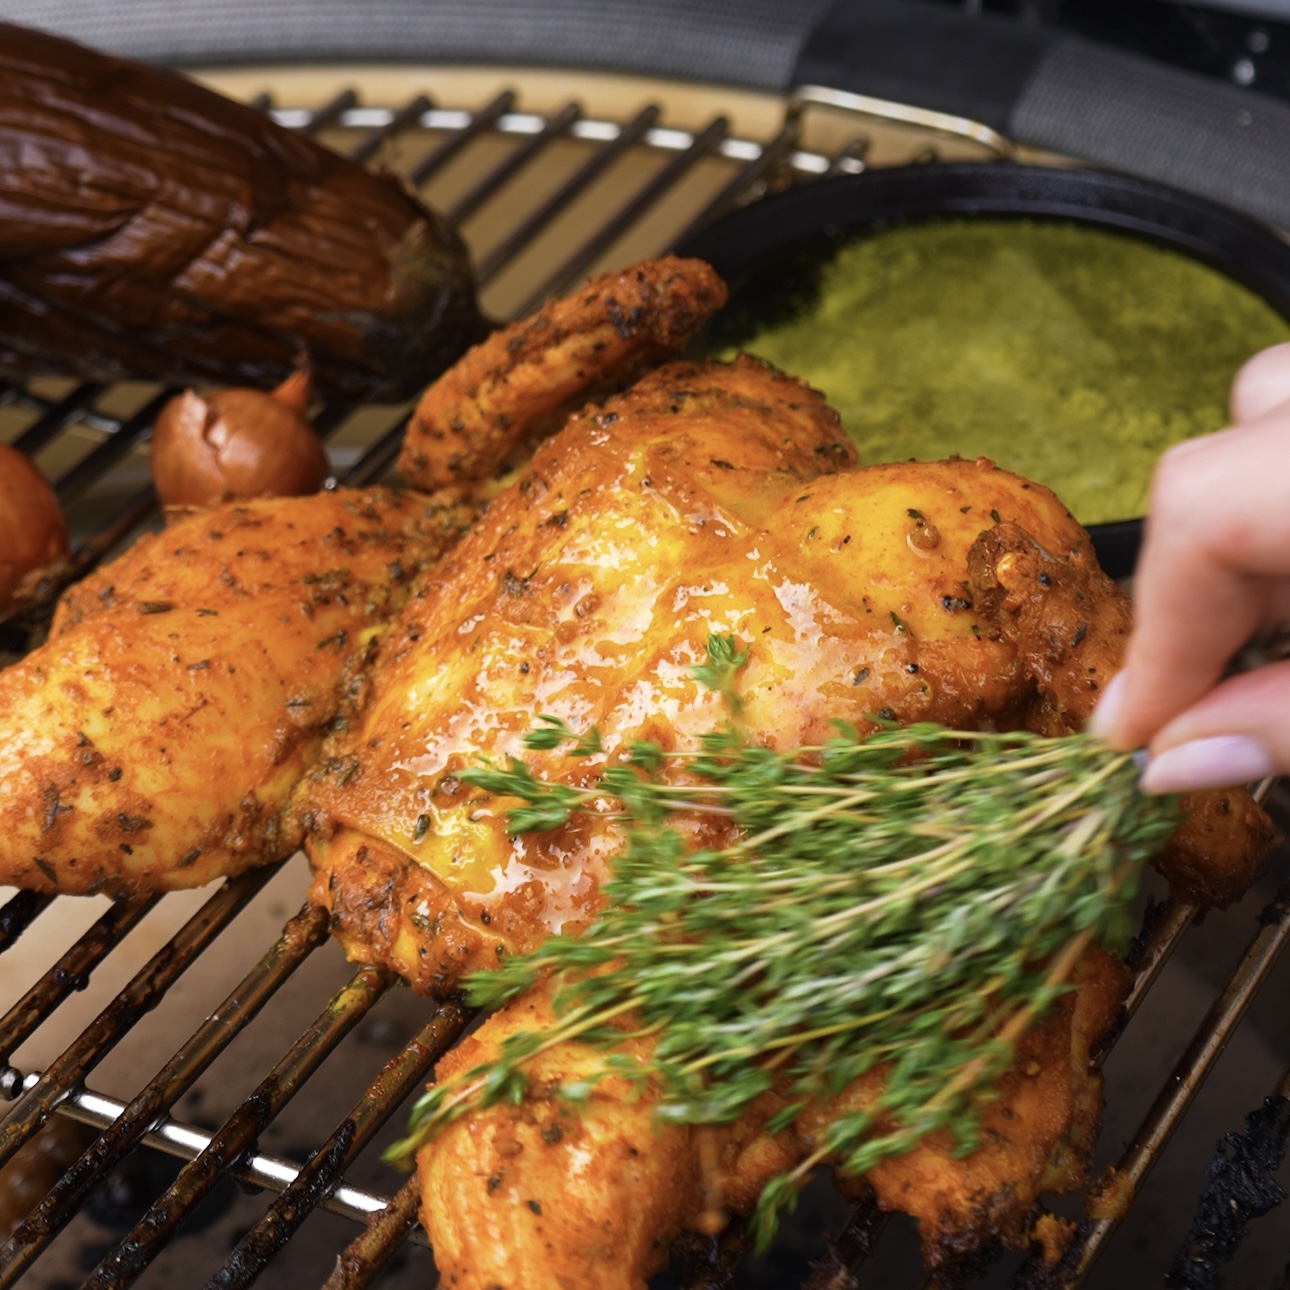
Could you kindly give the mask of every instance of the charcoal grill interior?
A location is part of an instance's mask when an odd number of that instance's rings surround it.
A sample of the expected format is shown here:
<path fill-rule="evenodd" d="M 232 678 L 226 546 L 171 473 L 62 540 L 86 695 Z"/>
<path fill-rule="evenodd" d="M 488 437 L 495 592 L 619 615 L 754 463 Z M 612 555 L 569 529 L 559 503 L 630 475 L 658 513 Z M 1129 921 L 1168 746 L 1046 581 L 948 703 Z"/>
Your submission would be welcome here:
<path fill-rule="evenodd" d="M 0 1216 L 19 1228 L 0 1249 L 0 1286 L 173 1285 L 197 1277 L 211 1285 L 430 1286 L 434 1276 L 409 1187 L 377 1159 L 436 1058 L 469 1021 L 458 1005 L 417 999 L 382 970 L 347 965 L 304 900 L 305 866 L 301 856 L 220 886 L 133 905 L 8 893 L 0 918 L 0 1094 L 11 1103 L 0 1130 Z M 587 78 L 586 106 L 557 74 L 528 74 L 522 93 L 500 76 L 402 71 L 332 80 L 285 70 L 274 80 L 252 71 L 210 79 L 361 159 L 394 167 L 463 227 L 478 266 L 486 311 L 510 318 L 589 274 L 665 249 L 702 219 L 780 187 L 900 161 L 1015 156 L 1011 142 L 970 122 L 858 103 L 726 93 L 711 111 L 694 89 Z M 1159 1284 L 1189 1228 L 1215 1142 L 1271 1094 L 1285 1093 L 1290 1060 L 1287 967 L 1276 962 L 1290 929 L 1290 858 L 1281 849 L 1258 887 L 1238 908 L 1199 920 L 1193 910 L 1145 898 L 1130 1019 L 1105 1059 L 1109 1096 L 1099 1164 L 1117 1164 L 1134 1202 L 1086 1226 L 1054 1286 Z M 75 575 L 160 521 L 148 481 L 147 434 L 165 391 L 143 384 L 102 387 L 53 378 L 0 387 L 0 439 L 31 453 L 54 482 L 74 534 Z M 909 1227 L 842 1204 L 819 1184 L 774 1252 L 762 1261 L 695 1248 L 657 1286 L 922 1286 Z M 364 484 L 388 475 L 407 409 L 331 407 L 317 417 L 338 480 Z M 1290 1219 L 1274 1211 L 1241 1246 L 1227 1284 L 1280 1286 L 1290 1254 Z M 39 639 L 48 608 L 0 622 L 0 648 L 13 657 Z M 31 1198 L 10 1200 L 36 1149 L 58 1162 Z M 1013 1258 L 974 1284 L 1039 1285 L 1023 1260 Z M 1290 832 L 1290 793 L 1279 783 L 1263 787 L 1282 832 Z"/>

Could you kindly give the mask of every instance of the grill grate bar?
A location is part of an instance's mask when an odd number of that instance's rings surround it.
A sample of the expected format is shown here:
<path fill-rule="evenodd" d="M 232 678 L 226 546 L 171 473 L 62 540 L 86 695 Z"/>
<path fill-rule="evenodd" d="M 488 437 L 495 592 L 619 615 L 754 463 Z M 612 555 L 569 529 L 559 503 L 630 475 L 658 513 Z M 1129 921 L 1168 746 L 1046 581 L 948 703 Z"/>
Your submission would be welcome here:
<path fill-rule="evenodd" d="M 344 475 L 343 481 L 347 486 L 361 487 L 378 482 L 393 464 L 399 452 L 407 423 L 410 414 L 404 414 L 384 435 L 369 447 Z"/>
<path fill-rule="evenodd" d="M 278 866 L 266 866 L 225 884 L 185 924 L 42 1075 L 0 1124 L 0 1165 L 9 1159 L 41 1126 L 70 1089 L 74 1087 L 118 1045 L 138 1017 L 149 1010 L 267 883 Z"/>
<path fill-rule="evenodd" d="M 190 1162 L 211 1143 L 212 1134 L 167 1116 L 160 1119 L 141 1137 L 144 1144 L 180 1159 Z M 265 1153 L 253 1153 L 236 1163 L 229 1172 L 247 1186 L 279 1190 L 289 1185 L 299 1173 L 299 1166 L 291 1160 Z M 72 1092 L 58 1110 L 69 1119 L 95 1128 L 110 1129 L 129 1108 L 117 1100 L 87 1089 L 80 1089 Z M 360 1222 L 384 1211 L 389 1198 L 342 1183 L 320 1201 L 320 1207 Z"/>
<path fill-rule="evenodd" d="M 1197 918 L 1200 909 L 1191 903 L 1170 901 L 1164 906 L 1158 917 L 1147 916 L 1152 919 L 1130 951 L 1130 963 L 1134 970 L 1134 980 L 1123 1006 L 1126 1019 L 1134 1014 L 1186 932 Z"/>
<path fill-rule="evenodd" d="M 389 115 L 387 119 L 351 150 L 350 155 L 354 160 L 364 163 L 372 161 L 386 144 L 397 135 L 418 125 L 424 115 L 432 106 L 430 99 L 424 95 L 418 95 L 401 108 Z M 353 112 L 346 112 L 341 119 L 347 123 Z"/>
<path fill-rule="evenodd" d="M 318 109 L 308 113 L 306 118 L 297 128 L 306 134 L 313 135 L 336 124 L 342 119 L 344 114 L 357 104 L 357 93 L 351 88 L 344 88 L 328 102 Z"/>
<path fill-rule="evenodd" d="M 677 244 L 683 243 L 702 227 L 742 202 L 758 195 L 760 187 L 764 187 L 774 172 L 791 154 L 798 135 L 798 124 L 790 119 L 773 140 L 720 190 L 679 235 L 675 239 Z"/>
<path fill-rule="evenodd" d="M 309 955 L 327 938 L 327 920 L 323 910 L 307 905 L 285 925 L 282 935 L 245 979 L 127 1107 L 113 1102 L 106 1129 L 63 1176 L 0 1251 L 0 1285 L 10 1285 L 70 1220 L 98 1181 L 147 1135 L 163 1142 L 178 1136 L 173 1121 L 167 1131 L 157 1127 L 164 1113 L 200 1076 Z M 105 1100 L 85 1091 L 79 1105 L 84 1112 Z"/>
<path fill-rule="evenodd" d="M 1190 1042 L 1116 1168 L 1117 1178 L 1130 1195 L 1137 1191 L 1169 1141 L 1182 1118 L 1290 938 L 1290 880 L 1286 881 L 1259 916 L 1260 925 L 1233 974 L 1198 1026 Z M 1121 1219 L 1108 1217 L 1094 1221 L 1085 1237 L 1079 1261 L 1066 1285 L 1079 1286 Z"/>
<path fill-rule="evenodd" d="M 823 177 L 829 178 L 845 174 L 861 174 L 868 168 L 866 158 L 872 144 L 868 137 L 861 135 L 851 140 L 831 158 Z"/>
<path fill-rule="evenodd" d="M 567 133 L 580 117 L 581 109 L 576 102 L 568 102 L 543 124 L 542 129 L 500 162 L 472 189 L 447 210 L 446 215 L 451 222 L 459 224 L 466 220 L 536 157 L 552 140 Z"/>
<path fill-rule="evenodd" d="M 674 157 L 610 220 L 596 233 L 584 241 L 576 253 L 564 262 L 515 312 L 521 317 L 535 310 L 548 296 L 557 295 L 573 286 L 618 239 L 680 181 L 693 166 L 717 147 L 727 134 L 730 122 L 724 117 L 717 117 L 693 141 L 687 149 Z"/>
<path fill-rule="evenodd" d="M 15 1049 L 23 1042 L 73 993 L 83 987 L 93 969 L 106 958 L 119 942 L 161 900 L 159 895 L 144 900 L 113 903 L 86 933 L 66 951 L 54 966 L 24 994 L 0 1020 L 0 1060 L 10 1062 Z M 16 1097 L 23 1081 L 15 1070 L 0 1069 L 0 1093 Z"/>
<path fill-rule="evenodd" d="M 405 1182 L 384 1210 L 370 1217 L 364 1231 L 339 1255 L 335 1269 L 322 1290 L 358 1290 L 369 1285 L 394 1255 L 406 1238 L 422 1235 L 417 1225 L 420 1197 L 415 1174 Z"/>
<path fill-rule="evenodd" d="M 165 389 L 156 394 L 141 408 L 125 421 L 115 424 L 113 432 L 55 483 L 54 490 L 60 503 L 65 506 L 82 495 L 149 433 L 158 412 L 176 391 Z"/>
<path fill-rule="evenodd" d="M 13 446 L 25 454 L 33 455 L 49 442 L 86 408 L 91 405 L 105 387 L 97 383 L 81 383 L 61 400 L 47 408 L 14 442 Z"/>
<path fill-rule="evenodd" d="M 115 519 L 82 544 L 73 555 L 69 567 L 49 590 L 49 596 L 88 572 L 153 513 L 157 507 L 155 493 L 150 483 L 123 506 Z"/>
<path fill-rule="evenodd" d="M 417 189 L 489 128 L 495 125 L 499 118 L 511 108 L 515 100 L 514 91 L 506 90 L 499 94 L 465 124 L 409 171 L 407 177 L 413 187 Z"/>
<path fill-rule="evenodd" d="M 396 979 L 388 970 L 365 966 L 343 987 L 196 1157 L 186 1165 L 173 1185 L 157 1199 L 126 1237 L 100 1263 L 86 1283 L 86 1290 L 114 1290 L 135 1280 L 156 1257 L 184 1219 L 248 1150 L 252 1149 L 260 1133 L 301 1088 L 341 1040 L 394 984 Z"/>
<path fill-rule="evenodd" d="M 482 285 L 488 283 L 506 266 L 598 177 L 634 143 L 641 139 L 645 132 L 659 117 L 661 109 L 652 104 L 643 108 L 623 127 L 618 135 L 599 149 L 534 212 L 494 249 L 481 259 L 477 267 L 477 281 Z"/>
<path fill-rule="evenodd" d="M 223 1267 L 209 1280 L 207 1290 L 238 1290 L 253 1283 L 271 1256 L 282 1248 L 317 1204 L 333 1189 L 344 1167 L 362 1149 L 424 1077 L 427 1070 L 459 1036 L 470 1018 L 468 1011 L 453 1001 L 441 1002 L 430 1020 L 403 1051 L 392 1057 L 346 1119 L 318 1149 L 256 1225 L 243 1237 Z"/>

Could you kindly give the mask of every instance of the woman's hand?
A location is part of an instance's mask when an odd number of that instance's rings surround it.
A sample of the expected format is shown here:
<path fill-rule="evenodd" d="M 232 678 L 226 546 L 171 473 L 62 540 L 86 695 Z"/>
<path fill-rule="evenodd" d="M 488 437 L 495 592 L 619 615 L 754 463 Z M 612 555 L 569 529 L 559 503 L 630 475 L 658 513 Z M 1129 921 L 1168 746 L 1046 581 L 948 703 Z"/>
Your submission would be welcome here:
<path fill-rule="evenodd" d="M 1178 445 L 1162 457 L 1153 479 L 1144 546 L 1134 581 L 1136 623 L 1122 671 L 1108 686 L 1089 727 L 1122 749 L 1146 746 L 1150 760 L 1141 782 L 1146 791 L 1164 792 L 1234 785 L 1290 769 L 1290 661 L 1271 664 L 1253 672 L 1220 680 L 1230 660 L 1258 629 L 1290 623 L 1290 343 L 1257 354 L 1237 375 L 1231 395 L 1232 428 Z"/>

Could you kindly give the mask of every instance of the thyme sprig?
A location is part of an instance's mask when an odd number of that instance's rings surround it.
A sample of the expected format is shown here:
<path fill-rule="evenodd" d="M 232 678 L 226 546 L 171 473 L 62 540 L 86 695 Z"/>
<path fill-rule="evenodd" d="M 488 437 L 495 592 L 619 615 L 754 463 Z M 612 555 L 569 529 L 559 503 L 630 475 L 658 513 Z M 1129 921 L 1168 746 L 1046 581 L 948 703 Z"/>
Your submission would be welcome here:
<path fill-rule="evenodd" d="M 619 800 L 625 841 L 603 893 L 608 907 L 579 937 L 561 937 L 465 981 L 471 1003 L 496 1008 L 550 974 L 556 1022 L 548 1031 L 511 1033 L 495 1059 L 431 1089 L 414 1108 L 408 1137 L 388 1154 L 406 1159 L 440 1127 L 467 1110 L 526 1097 L 528 1062 L 558 1044 L 576 1042 L 606 1050 L 603 1070 L 652 1095 L 661 1121 L 698 1124 L 730 1123 L 773 1086 L 786 1101 L 767 1129 L 787 1129 L 810 1101 L 835 1095 L 880 1063 L 885 1068 L 877 1101 L 834 1118 L 800 1167 L 765 1188 L 754 1220 L 763 1245 L 811 1167 L 826 1157 L 854 1175 L 944 1129 L 964 1154 L 976 1145 L 982 1092 L 1008 1067 L 1019 1035 L 1058 997 L 1089 940 L 1122 946 L 1130 935 L 1129 906 L 1141 872 L 1178 821 L 1174 803 L 1137 793 L 1135 763 L 1084 735 L 1044 739 L 1028 733 L 970 733 L 921 724 L 881 728 L 861 739 L 849 727 L 821 746 L 782 754 L 751 745 L 733 728 L 710 736 L 694 751 L 673 752 L 639 743 L 587 788 L 543 781 L 520 759 L 464 772 L 460 779 L 519 803 L 507 816 L 512 831 L 557 827 L 579 810 L 604 816 L 606 796 Z M 529 746 L 586 755 L 600 744 L 546 717 Z M 716 812 L 729 843 L 696 849 L 694 826 Z M 642 1033 L 652 1038 L 648 1060 L 614 1051 Z M 593 1077 L 542 1094 L 583 1100 Z"/>

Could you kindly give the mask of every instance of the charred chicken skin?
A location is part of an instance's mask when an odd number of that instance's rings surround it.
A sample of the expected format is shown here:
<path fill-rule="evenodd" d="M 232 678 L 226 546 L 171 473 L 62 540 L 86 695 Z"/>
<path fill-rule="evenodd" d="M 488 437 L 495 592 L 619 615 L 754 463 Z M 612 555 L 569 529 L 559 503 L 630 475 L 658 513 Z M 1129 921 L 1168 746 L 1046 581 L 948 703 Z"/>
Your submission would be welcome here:
<path fill-rule="evenodd" d="M 300 844 L 299 827 L 285 815 L 291 793 L 341 709 L 357 697 L 365 635 L 393 611 L 420 568 L 456 537 L 473 512 L 454 503 L 376 489 L 242 502 L 182 514 L 65 593 L 46 643 L 0 674 L 0 881 L 40 891 L 126 895 L 193 886 L 286 856 Z"/>

